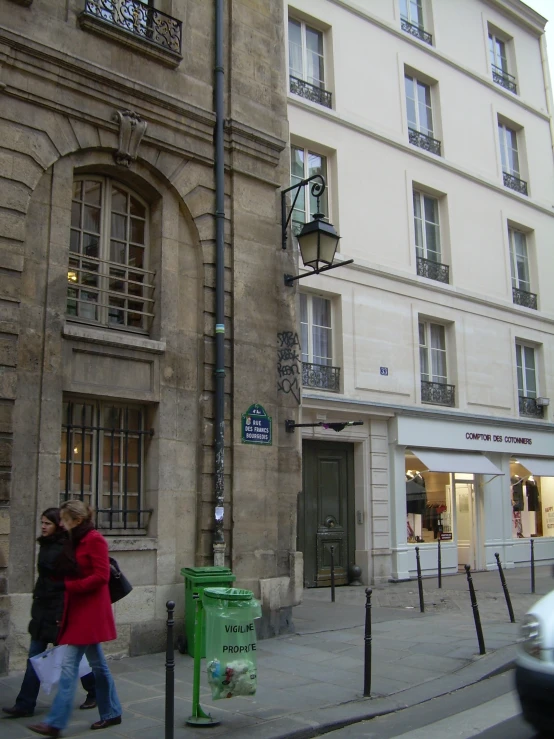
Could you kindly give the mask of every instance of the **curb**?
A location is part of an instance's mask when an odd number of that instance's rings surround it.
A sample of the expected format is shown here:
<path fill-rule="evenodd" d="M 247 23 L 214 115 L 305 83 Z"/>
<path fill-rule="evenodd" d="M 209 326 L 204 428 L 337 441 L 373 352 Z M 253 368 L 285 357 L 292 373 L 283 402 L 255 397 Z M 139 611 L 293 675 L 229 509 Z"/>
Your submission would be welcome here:
<path fill-rule="evenodd" d="M 364 698 L 335 706 L 324 707 L 310 714 L 295 714 L 314 725 L 282 734 L 275 735 L 272 739 L 312 739 L 354 724 L 400 711 L 451 693 L 511 670 L 515 665 L 517 645 L 513 644 L 496 650 L 477 659 L 472 663 L 463 667 L 456 672 L 384 697 L 373 699 L 374 710 L 369 710 L 360 704 L 372 700 L 371 698 Z M 326 712 L 340 715 L 326 721 L 320 716 Z"/>

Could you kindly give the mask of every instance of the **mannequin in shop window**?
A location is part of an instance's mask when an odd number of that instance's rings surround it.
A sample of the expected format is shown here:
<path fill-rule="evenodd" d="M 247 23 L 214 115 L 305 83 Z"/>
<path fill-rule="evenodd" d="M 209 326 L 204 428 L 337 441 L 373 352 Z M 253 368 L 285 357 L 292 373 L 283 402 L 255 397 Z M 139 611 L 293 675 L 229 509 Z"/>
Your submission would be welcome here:
<path fill-rule="evenodd" d="M 409 542 L 422 542 L 422 519 L 426 508 L 427 500 L 427 496 L 425 486 L 425 481 L 420 472 L 408 471 L 406 474 L 406 490 L 407 512 L 407 537 Z"/>
<path fill-rule="evenodd" d="M 523 489 L 523 479 L 518 475 L 514 475 L 510 478 L 511 488 L 511 498 L 513 513 L 513 527 L 516 538 L 523 538 L 521 512 L 524 508 Z"/>

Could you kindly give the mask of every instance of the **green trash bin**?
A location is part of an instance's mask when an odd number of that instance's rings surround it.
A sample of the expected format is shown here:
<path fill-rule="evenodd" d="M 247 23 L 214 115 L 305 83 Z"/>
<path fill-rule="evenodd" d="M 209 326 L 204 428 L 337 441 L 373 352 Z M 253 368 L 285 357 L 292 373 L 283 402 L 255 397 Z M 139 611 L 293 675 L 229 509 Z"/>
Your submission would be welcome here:
<path fill-rule="evenodd" d="M 185 624 L 186 650 L 190 656 L 194 656 L 195 638 L 194 634 L 196 605 L 195 600 L 202 597 L 205 588 L 212 587 L 224 587 L 231 588 L 236 577 L 228 567 L 209 566 L 207 567 L 189 567 L 180 569 L 185 579 Z M 201 657 L 205 658 L 205 619 L 202 638 Z"/>
<path fill-rule="evenodd" d="M 206 649 L 208 682 L 212 690 L 212 699 L 231 698 L 237 696 L 250 696 L 255 694 L 257 685 L 257 663 L 256 656 L 257 642 L 254 620 L 261 617 L 261 606 L 250 591 L 241 588 L 205 588 L 203 595 L 203 602 L 205 614 Z"/>

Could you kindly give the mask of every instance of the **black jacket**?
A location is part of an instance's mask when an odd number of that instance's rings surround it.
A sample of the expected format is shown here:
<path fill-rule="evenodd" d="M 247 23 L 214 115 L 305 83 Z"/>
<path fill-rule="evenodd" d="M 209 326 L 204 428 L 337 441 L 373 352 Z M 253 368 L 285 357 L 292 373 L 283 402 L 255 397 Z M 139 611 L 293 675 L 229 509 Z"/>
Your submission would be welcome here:
<path fill-rule="evenodd" d="M 55 579 L 56 562 L 62 551 L 67 537 L 65 532 L 46 537 L 40 537 L 38 540 L 40 547 L 37 566 L 38 576 L 33 593 L 33 599 L 29 629 L 32 639 L 53 643 L 57 642 L 58 624 L 62 619 L 64 603 L 64 586 L 63 579 Z"/>

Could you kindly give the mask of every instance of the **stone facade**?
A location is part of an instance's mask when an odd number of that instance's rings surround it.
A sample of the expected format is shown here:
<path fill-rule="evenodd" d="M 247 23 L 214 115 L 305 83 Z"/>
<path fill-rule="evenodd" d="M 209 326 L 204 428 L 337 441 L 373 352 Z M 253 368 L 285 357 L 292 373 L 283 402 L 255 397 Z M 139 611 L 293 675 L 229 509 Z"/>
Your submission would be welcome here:
<path fill-rule="evenodd" d="M 214 460 L 215 205 L 213 80 L 215 3 L 202 0 L 161 0 L 155 8 L 182 22 L 182 45 L 154 38 L 148 20 L 129 29 L 91 16 L 102 0 L 86 4 L 79 0 L 52 0 L 47 3 L 2 2 L 0 12 L 0 430 L 0 672 L 23 666 L 28 639 L 26 628 L 35 573 L 36 539 L 41 510 L 60 503 L 60 491 L 85 490 L 94 504 L 110 508 L 102 491 L 102 474 L 114 476 L 114 454 L 129 443 L 128 427 L 116 446 L 101 414 L 108 408 L 139 409 L 143 420 L 138 468 L 141 516 L 130 513 L 131 525 L 105 531 L 112 551 L 135 587 L 132 594 L 115 606 L 119 639 L 109 645 L 110 651 L 134 654 L 163 648 L 166 600 L 175 599 L 179 619 L 183 614 L 182 567 L 213 564 Z M 269 635 L 288 626 L 290 607 L 297 601 L 302 557 L 296 553 L 296 496 L 301 484 L 298 439 L 284 433 L 284 419 L 298 417 L 295 397 L 277 391 L 277 333 L 295 330 L 295 296 L 282 288 L 282 273 L 292 269 L 291 257 L 280 251 L 279 189 L 288 178 L 286 79 L 282 3 L 278 0 L 229 0 L 225 4 L 225 325 L 226 330 L 225 431 L 225 517 L 226 560 L 241 587 L 251 588 L 264 604 L 263 632 Z M 148 279 L 152 284 L 153 302 L 137 304 L 152 315 L 146 331 L 127 326 L 135 301 L 112 302 L 115 277 L 124 281 L 134 276 L 114 269 L 115 202 L 106 261 L 78 260 L 69 267 L 72 216 L 73 181 L 93 182 L 116 198 L 114 186 L 131 195 L 145 214 Z M 273 420 L 273 444 L 265 447 L 241 444 L 241 416 L 252 403 L 261 403 Z M 72 429 L 64 411 L 71 404 L 96 408 L 97 420 Z M 68 316 L 68 286 L 82 278 L 79 301 Z M 110 214 L 95 228 L 107 244 Z M 89 271 L 106 269 L 103 283 Z M 67 441 L 66 467 L 60 467 Z"/>

